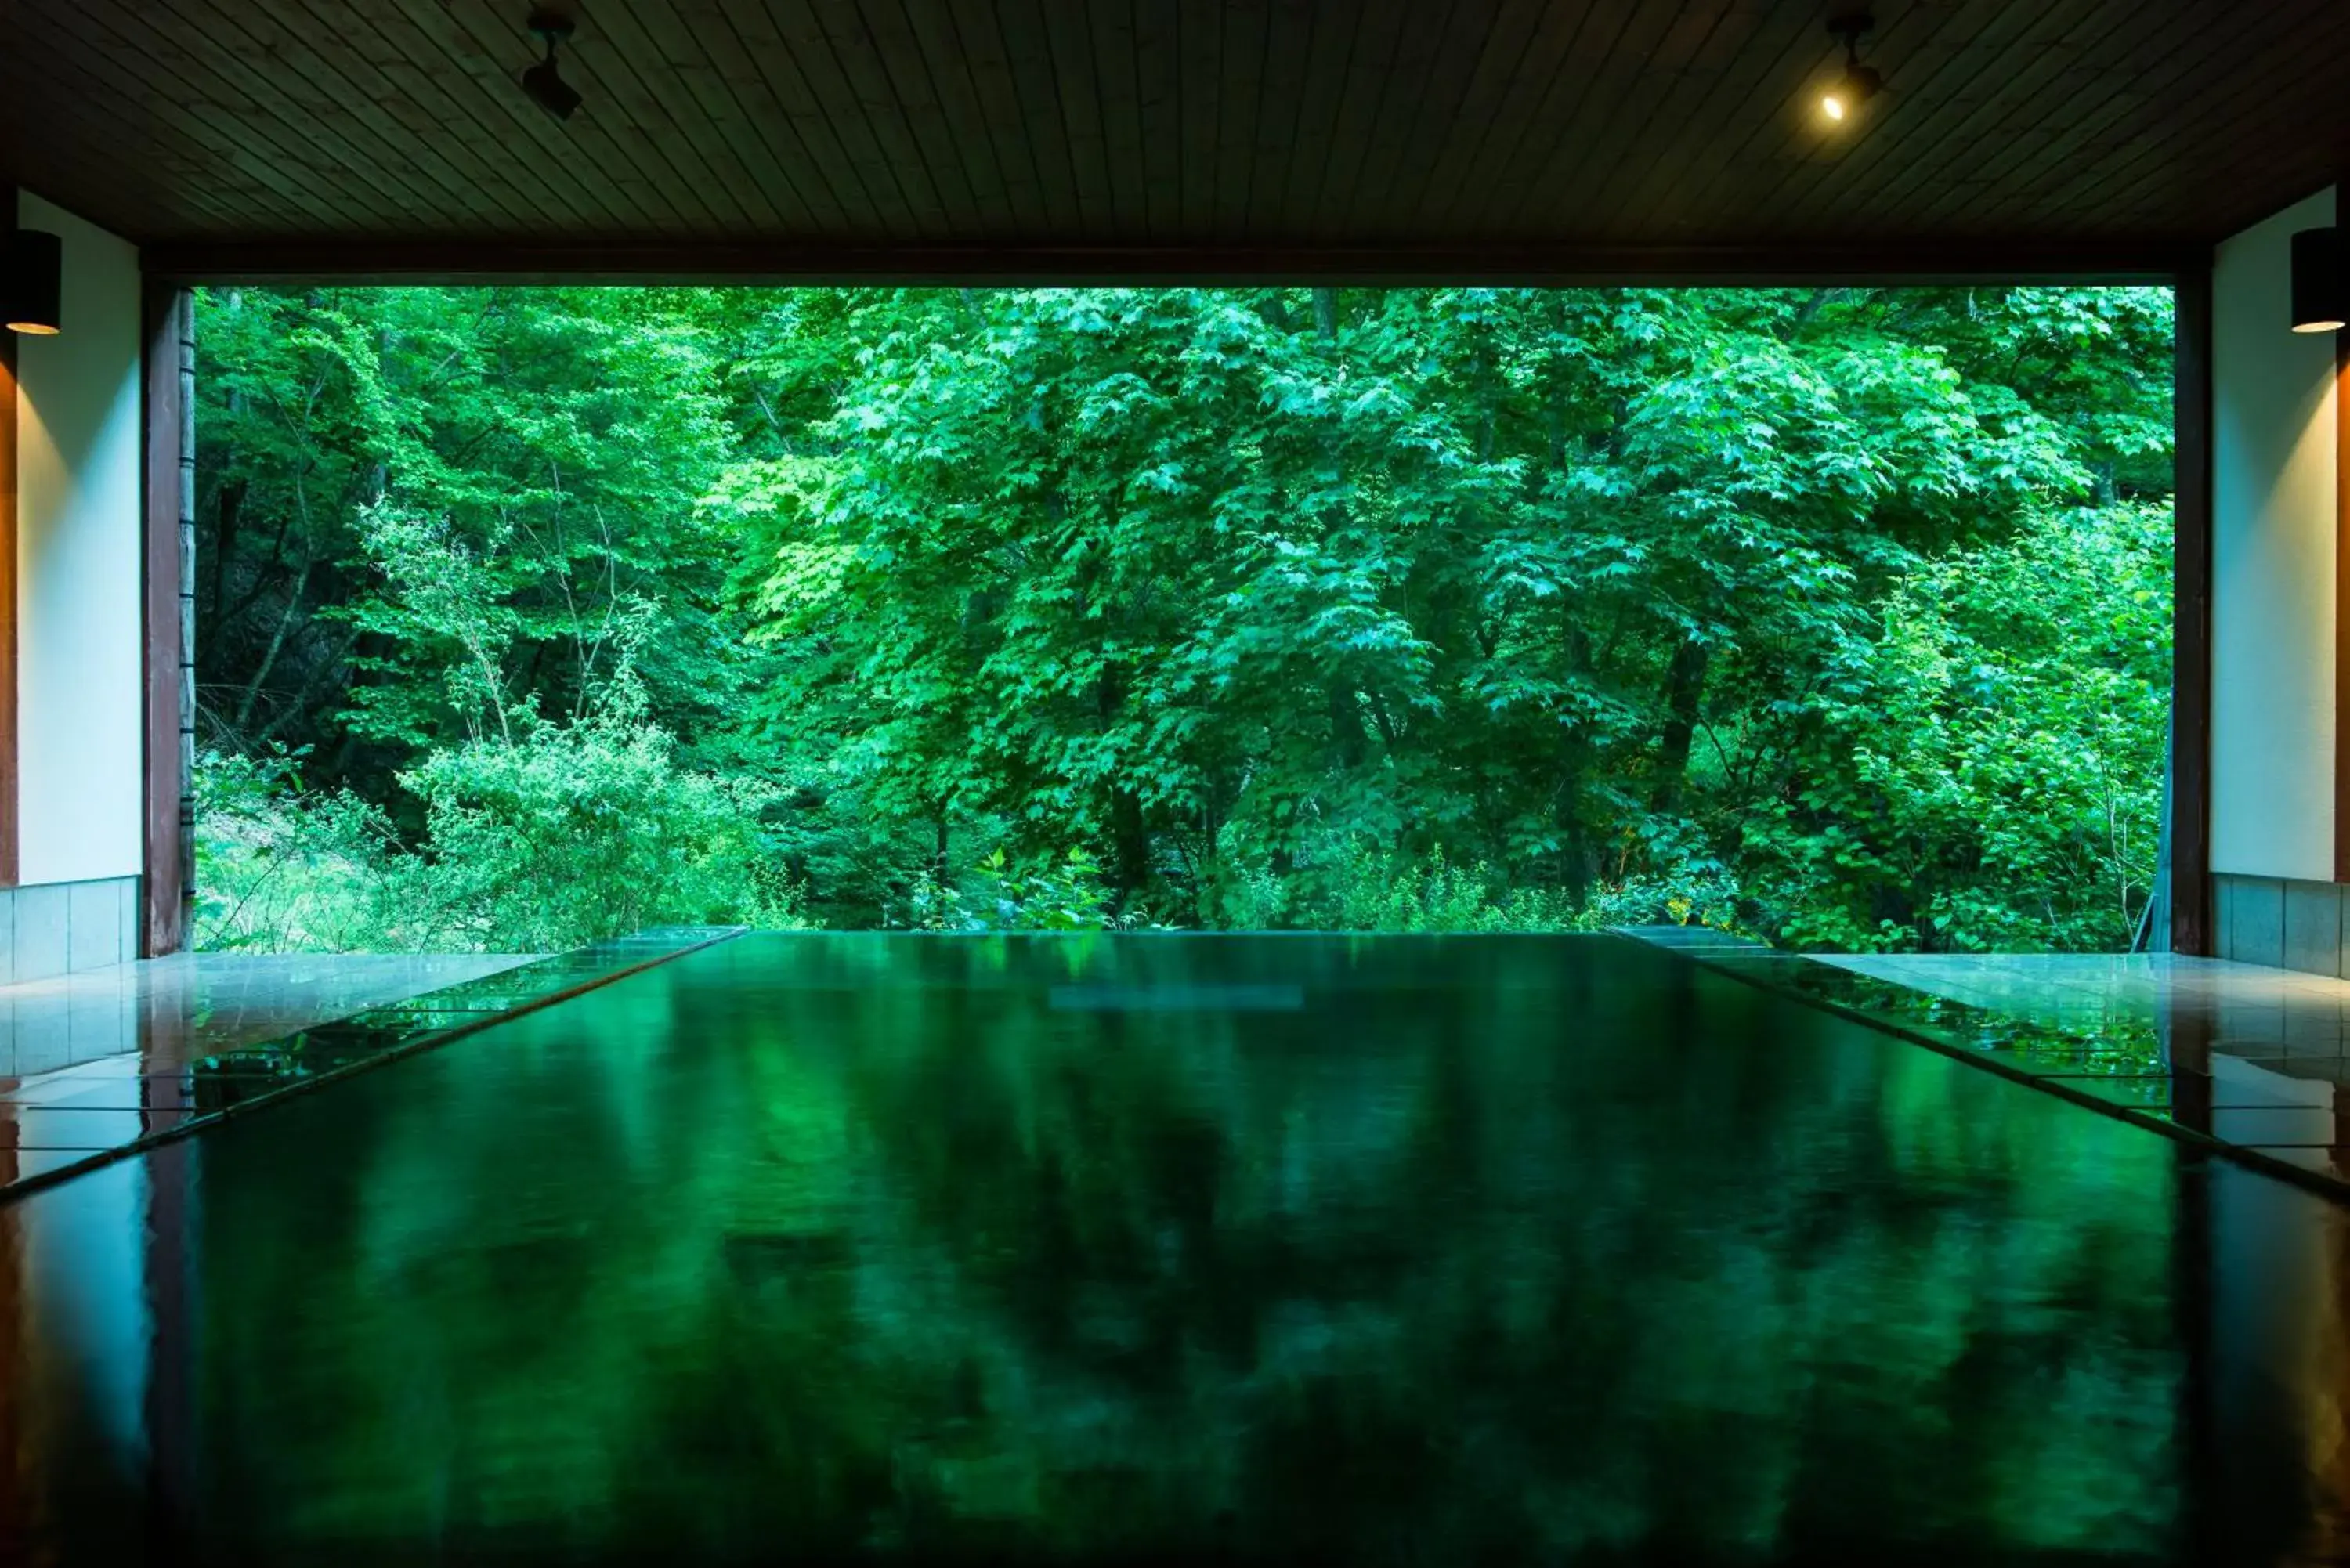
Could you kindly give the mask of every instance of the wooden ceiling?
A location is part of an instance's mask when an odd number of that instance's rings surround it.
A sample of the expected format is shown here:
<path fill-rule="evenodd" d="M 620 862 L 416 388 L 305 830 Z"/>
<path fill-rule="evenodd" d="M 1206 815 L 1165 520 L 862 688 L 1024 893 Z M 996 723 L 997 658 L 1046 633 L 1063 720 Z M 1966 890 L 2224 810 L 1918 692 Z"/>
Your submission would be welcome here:
<path fill-rule="evenodd" d="M 561 68 L 587 102 L 567 123 L 533 105 L 515 78 L 536 56 L 525 0 L 9 0 L 0 7 L 0 173 L 150 247 L 151 266 L 186 275 L 1713 275 L 1856 271 L 2121 273 L 2163 269 L 2350 168 L 2350 0 L 1879 0 L 1865 57 L 1887 81 L 1862 124 L 1830 136 L 1809 106 L 1841 58 L 1824 25 L 1842 5 L 1725 0 L 578 0 Z"/>

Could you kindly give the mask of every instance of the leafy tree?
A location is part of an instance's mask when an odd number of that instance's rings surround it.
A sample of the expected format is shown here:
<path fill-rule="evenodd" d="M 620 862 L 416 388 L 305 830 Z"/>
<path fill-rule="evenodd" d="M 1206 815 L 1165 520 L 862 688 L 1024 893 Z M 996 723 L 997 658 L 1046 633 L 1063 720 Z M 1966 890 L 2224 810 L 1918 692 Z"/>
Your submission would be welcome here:
<path fill-rule="evenodd" d="M 1844 947 L 2122 946 L 2145 907 L 2157 825 L 2167 681 L 2169 296 L 2162 290 L 1248 289 L 342 290 L 207 296 L 202 317 L 204 715 L 224 753 L 306 748 L 318 784 L 356 789 L 403 847 L 420 848 L 553 733 L 587 737 L 620 668 L 654 751 L 727 788 L 764 886 L 794 885 L 827 923 L 1262 925 L 1569 926 L 1690 918 Z M 516 824 L 483 819 L 465 854 L 491 857 Z"/>

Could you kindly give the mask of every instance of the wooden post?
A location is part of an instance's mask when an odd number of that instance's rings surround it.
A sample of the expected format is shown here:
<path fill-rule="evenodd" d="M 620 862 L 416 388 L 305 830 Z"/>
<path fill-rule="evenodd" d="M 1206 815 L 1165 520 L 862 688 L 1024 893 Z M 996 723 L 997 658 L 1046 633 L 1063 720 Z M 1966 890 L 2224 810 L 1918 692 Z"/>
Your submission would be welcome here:
<path fill-rule="evenodd" d="M 2335 332 L 2335 529 L 2336 574 L 2335 591 L 2334 809 L 2334 881 L 2350 884 L 2350 329 Z M 2340 210 L 2350 216 L 2350 179 L 2337 187 Z"/>
<path fill-rule="evenodd" d="M 144 854 L 140 956 L 153 957 L 179 950 L 190 938 L 193 898 L 192 773 L 193 728 L 192 625 L 194 445 L 192 299 L 184 290 L 151 283 L 145 291 L 142 651 L 144 691 Z"/>
<path fill-rule="evenodd" d="M 2213 952 L 2210 859 L 2211 672 L 2212 497 L 2211 281 L 2208 265 L 2177 279 L 2174 357 L 2175 490 L 2172 811 L 2169 902 L 2171 951 L 2208 957 Z"/>
<path fill-rule="evenodd" d="M 18 626 L 19 485 L 18 441 L 19 405 L 16 334 L 0 327 L 0 887 L 15 887 L 19 877 Z M 20 199 L 15 185 L 0 182 L 0 238 L 15 232 Z"/>

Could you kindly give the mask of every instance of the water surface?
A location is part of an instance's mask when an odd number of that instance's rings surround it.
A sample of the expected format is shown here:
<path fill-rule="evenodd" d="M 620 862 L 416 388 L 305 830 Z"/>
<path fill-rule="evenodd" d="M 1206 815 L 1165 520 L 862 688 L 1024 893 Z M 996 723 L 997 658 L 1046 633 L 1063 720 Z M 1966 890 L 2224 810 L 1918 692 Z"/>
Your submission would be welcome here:
<path fill-rule="evenodd" d="M 240 1561 L 1122 1559 L 1143 1553 L 1375 1562 L 2317 1562 L 2341 1555 L 2350 1248 L 2328 1203 L 2020 1085 L 1614 938 L 955 938 L 802 934 L 743 938 L 0 1209 L 0 1555 Z"/>

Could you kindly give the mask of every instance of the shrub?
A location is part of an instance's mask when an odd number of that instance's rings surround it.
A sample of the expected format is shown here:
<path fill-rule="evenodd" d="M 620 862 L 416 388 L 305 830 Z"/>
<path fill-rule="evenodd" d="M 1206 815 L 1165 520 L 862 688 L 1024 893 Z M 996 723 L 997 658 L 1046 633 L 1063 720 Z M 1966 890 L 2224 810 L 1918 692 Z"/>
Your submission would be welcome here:
<path fill-rule="evenodd" d="M 667 732 L 639 719 L 608 715 L 530 728 L 516 741 L 486 739 L 432 753 L 399 780 L 424 805 L 425 835 L 413 848 L 400 845 L 383 811 L 347 793 L 305 794 L 294 757 L 241 758 L 207 752 L 198 766 L 198 946 L 266 950 L 556 950 L 651 925 L 741 922 L 774 927 L 801 925 L 795 894 L 768 853 L 759 817 L 770 793 L 763 784 L 680 770 Z"/>

